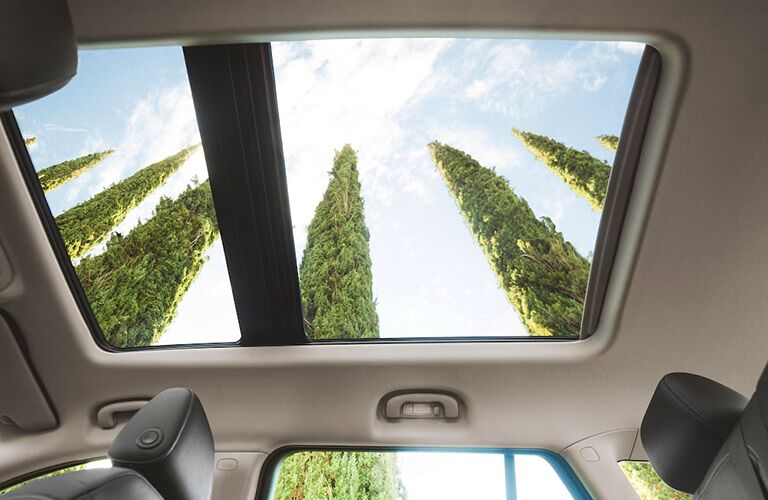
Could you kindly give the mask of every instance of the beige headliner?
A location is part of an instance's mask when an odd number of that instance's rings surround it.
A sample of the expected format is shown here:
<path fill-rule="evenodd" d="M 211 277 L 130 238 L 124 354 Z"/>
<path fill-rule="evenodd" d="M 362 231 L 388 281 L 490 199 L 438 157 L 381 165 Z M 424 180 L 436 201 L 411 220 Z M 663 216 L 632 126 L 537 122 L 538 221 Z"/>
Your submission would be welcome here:
<path fill-rule="evenodd" d="M 637 428 L 656 381 L 669 371 L 690 371 L 709 376 L 748 394 L 768 357 L 768 251 L 768 167 L 768 102 L 764 96 L 768 82 L 768 3 L 704 1 L 402 0 L 272 0 L 254 1 L 150 0 L 114 1 L 74 0 L 70 1 L 79 41 L 92 45 L 248 40 L 336 35 L 346 32 L 427 34 L 469 32 L 486 35 L 523 35 L 644 40 L 656 45 L 665 60 L 660 88 L 600 328 L 590 340 L 566 344 L 471 344 L 316 346 L 212 349 L 111 354 L 96 348 L 56 263 L 4 137 L 0 135 L 0 240 L 15 272 L 14 284 L 0 293 L 0 306 L 18 322 L 36 367 L 61 419 L 59 430 L 27 436 L 0 426 L 0 481 L 45 465 L 102 454 L 115 434 L 92 426 L 94 408 L 106 401 L 155 394 L 167 386 L 188 385 L 200 395 L 210 416 L 218 451 L 270 451 L 289 444 L 418 445 L 495 447 L 528 446 L 562 451 L 574 442 L 608 431 Z M 392 390 L 427 387 L 455 391 L 467 403 L 465 419 L 455 424 L 416 422 L 391 424 L 375 418 L 378 399 Z M 599 490 L 586 467 L 573 463 Z"/>

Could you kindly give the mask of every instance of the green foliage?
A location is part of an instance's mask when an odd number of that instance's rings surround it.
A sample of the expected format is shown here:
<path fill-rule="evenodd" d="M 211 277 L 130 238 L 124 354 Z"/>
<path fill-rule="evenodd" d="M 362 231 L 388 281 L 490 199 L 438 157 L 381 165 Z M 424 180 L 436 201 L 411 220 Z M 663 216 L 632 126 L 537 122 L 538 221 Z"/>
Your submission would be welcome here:
<path fill-rule="evenodd" d="M 601 135 L 596 138 L 599 143 L 606 148 L 615 152 L 617 150 L 619 139 L 619 137 L 614 135 Z"/>
<path fill-rule="evenodd" d="M 679 491 L 672 488 L 665 484 L 655 471 L 649 462 L 629 461 L 619 462 L 619 466 L 625 474 L 641 500 L 687 500 L 691 498 L 691 495 Z"/>
<path fill-rule="evenodd" d="M 204 263 L 204 254 L 218 236 L 218 227 L 209 182 L 188 188 L 175 201 L 164 197 L 158 205 L 152 218 L 134 228 L 126 237 L 116 233 L 111 237 L 103 254 L 84 258 L 76 269 L 84 290 L 107 341 L 117 347 L 140 347 L 154 344 L 173 318 L 178 305 Z"/>
<path fill-rule="evenodd" d="M 37 143 L 38 142 L 38 138 L 36 136 L 32 136 L 24 139 L 25 145 L 25 146 L 29 146 Z"/>
<path fill-rule="evenodd" d="M 146 167 L 129 177 L 117 183 L 56 217 L 56 222 L 70 257 L 74 259 L 83 256 L 110 233 L 126 216 L 129 211 L 134 208 L 153 191 L 165 182 L 167 178 L 179 168 L 199 145 L 195 145 L 187 148 L 172 156 Z"/>
<path fill-rule="evenodd" d="M 434 161 L 477 241 L 483 249 L 505 292 L 531 334 L 545 336 L 578 336 L 579 332 L 590 265 L 562 236 L 548 218 L 538 219 L 525 200 L 514 193 L 507 181 L 490 169 L 482 166 L 468 155 L 449 146 L 434 142 L 429 145 Z"/>
<path fill-rule="evenodd" d="M 307 242 L 300 267 L 301 289 L 305 321 L 309 336 L 316 339 L 337 338 L 375 338 L 379 336 L 378 318 L 373 297 L 371 262 L 369 251 L 369 236 L 364 217 L 364 204 L 361 196 L 356 153 L 347 145 L 336 154 L 329 184 L 308 228 Z"/>
<path fill-rule="evenodd" d="M 534 155 L 563 180 L 576 192 L 587 200 L 594 209 L 602 211 L 603 203 L 609 180 L 611 169 L 607 163 L 593 157 L 587 152 L 574 150 L 550 138 L 514 129 L 513 132 Z"/>
<path fill-rule="evenodd" d="M 377 452 L 314 451 L 295 453 L 285 459 L 280 469 L 275 491 L 274 500 L 318 500 L 322 499 L 345 500 L 407 500 L 404 486 L 398 477 L 395 453 Z"/>
<path fill-rule="evenodd" d="M 68 160 L 58 164 L 45 168 L 37 173 L 41 186 L 44 192 L 52 190 L 74 179 L 88 170 L 92 168 L 112 154 L 114 150 L 107 150 L 107 151 L 92 153 L 72 160 Z"/>
<path fill-rule="evenodd" d="M 14 485 L 4 489 L 0 490 L 0 495 L 4 494 L 17 489 L 29 483 L 40 479 L 44 479 L 74 472 L 84 470 L 87 464 L 80 464 L 77 465 L 54 471 Z"/>

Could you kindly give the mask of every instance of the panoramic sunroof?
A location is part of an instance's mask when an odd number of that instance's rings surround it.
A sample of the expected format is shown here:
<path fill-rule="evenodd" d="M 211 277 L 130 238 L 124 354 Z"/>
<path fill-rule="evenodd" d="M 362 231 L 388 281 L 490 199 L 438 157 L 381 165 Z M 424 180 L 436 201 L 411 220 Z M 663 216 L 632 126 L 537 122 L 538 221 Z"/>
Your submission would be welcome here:
<path fill-rule="evenodd" d="M 427 39 L 372 39 L 272 43 L 286 167 L 307 334 L 316 339 L 396 337 L 579 336 L 592 254 L 615 149 L 644 45 L 628 43 L 527 40 Z"/>
<path fill-rule="evenodd" d="M 367 39 L 271 43 L 273 68 L 264 73 L 276 92 L 279 121 L 270 114 L 270 130 L 255 133 L 281 138 L 285 172 L 272 179 L 246 169 L 244 176 L 226 180 L 236 166 L 222 159 L 220 147 L 251 165 L 253 159 L 232 140 L 250 141 L 243 112 L 236 112 L 236 126 L 215 115 L 240 94 L 237 81 L 214 91 L 218 67 L 208 53 L 196 67 L 179 47 L 81 51 L 78 76 L 60 92 L 14 110 L 45 197 L 90 309 L 106 342 L 116 347 L 235 342 L 242 338 L 250 345 L 322 340 L 546 336 L 578 338 L 595 242 L 615 152 L 644 45 L 620 42 L 477 39 Z M 269 296 L 290 291 L 273 290 L 264 273 L 247 274 L 245 260 L 258 262 L 261 270 L 280 265 L 269 255 L 289 246 L 298 271 L 305 330 L 294 339 L 267 339 L 272 324 L 294 324 L 273 317 L 293 310 L 270 308 Z M 255 207 L 264 189 L 253 179 L 286 183 L 294 246 L 275 245 L 273 232 L 289 219 Z M 200 137 L 196 115 L 216 126 Z M 269 234 L 247 234 L 258 222 Z M 282 169 L 282 157 L 266 167 Z M 239 126 L 237 135 L 218 127 Z M 243 247 L 252 236 L 260 247 Z M 252 308 L 252 297 L 269 299 Z M 267 91 L 259 99 L 273 99 Z"/>

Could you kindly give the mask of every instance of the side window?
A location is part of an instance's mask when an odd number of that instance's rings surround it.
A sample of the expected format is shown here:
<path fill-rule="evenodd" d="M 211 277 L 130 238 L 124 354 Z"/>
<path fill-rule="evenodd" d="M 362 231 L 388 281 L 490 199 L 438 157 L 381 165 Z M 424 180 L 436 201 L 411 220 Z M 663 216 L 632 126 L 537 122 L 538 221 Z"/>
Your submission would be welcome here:
<path fill-rule="evenodd" d="M 387 500 L 456 499 L 476 498 L 505 500 L 511 498 L 522 500 L 545 499 L 549 500 L 590 498 L 563 460 L 556 455 L 541 451 L 410 451 L 406 450 L 380 451 L 318 451 L 293 452 L 285 456 L 278 464 L 272 478 L 272 488 L 267 498 L 274 500 L 317 499 L 374 499 Z"/>
<path fill-rule="evenodd" d="M 0 490 L 0 495 L 10 492 L 27 484 L 33 481 L 70 473 L 83 470 L 98 468 L 107 468 L 112 467 L 111 461 L 108 459 L 102 459 L 83 463 L 51 471 L 29 479 L 24 480 Z"/>
<path fill-rule="evenodd" d="M 691 498 L 691 495 L 676 490 L 665 484 L 655 471 L 650 463 L 645 461 L 621 461 L 619 465 L 641 500 L 687 500 Z"/>

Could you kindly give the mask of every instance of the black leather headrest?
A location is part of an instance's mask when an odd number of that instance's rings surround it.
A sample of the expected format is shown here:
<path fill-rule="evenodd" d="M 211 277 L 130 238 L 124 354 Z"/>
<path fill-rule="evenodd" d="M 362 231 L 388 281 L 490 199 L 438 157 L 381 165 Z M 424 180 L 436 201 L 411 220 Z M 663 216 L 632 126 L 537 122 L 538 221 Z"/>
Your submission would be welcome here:
<path fill-rule="evenodd" d="M 672 373 L 663 377 L 656 389 L 641 424 L 641 440 L 650 461 L 659 476 L 670 486 L 684 492 L 693 493 L 702 481 L 711 463 L 745 408 L 748 399 L 729 388 L 707 378 L 687 373 Z"/>
<path fill-rule="evenodd" d="M 212 434 L 203 408 L 198 398 L 189 388 L 172 388 L 164 391 L 155 397 L 130 420 L 114 441 L 108 453 L 114 465 L 135 470 L 144 475 L 166 500 L 209 500 L 211 495 L 214 465 L 214 450 Z"/>
<path fill-rule="evenodd" d="M 57 90 L 67 83 L 76 73 L 77 61 L 77 50 L 73 28 L 66 0 L 0 0 L 0 112 L 7 109 L 44 96 Z"/>

